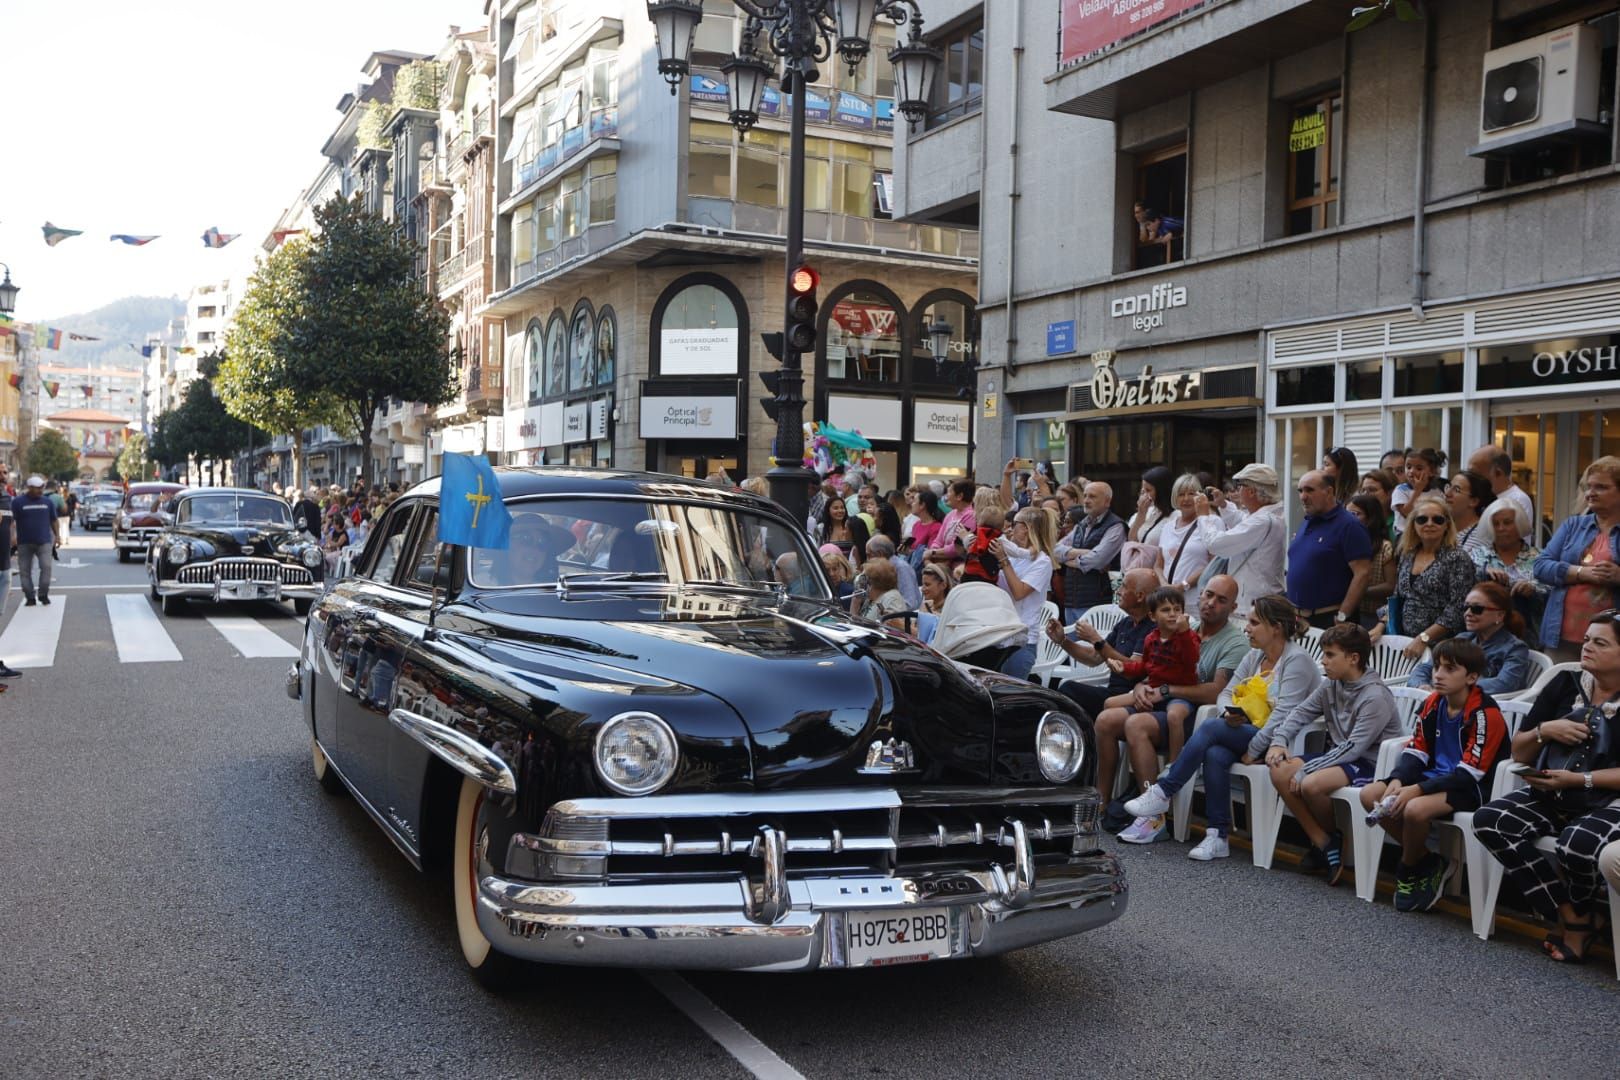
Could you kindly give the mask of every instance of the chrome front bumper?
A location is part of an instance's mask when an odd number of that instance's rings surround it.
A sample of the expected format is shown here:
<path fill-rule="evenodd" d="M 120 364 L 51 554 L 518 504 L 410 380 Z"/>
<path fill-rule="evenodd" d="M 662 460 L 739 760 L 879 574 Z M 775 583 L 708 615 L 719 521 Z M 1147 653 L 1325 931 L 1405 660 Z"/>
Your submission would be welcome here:
<path fill-rule="evenodd" d="M 851 911 L 945 909 L 950 919 L 950 958 L 985 957 L 1047 942 L 1103 926 L 1125 912 L 1128 896 L 1122 865 L 1114 856 L 1100 850 L 1046 861 L 1020 856 L 1010 868 L 994 862 L 974 870 L 955 870 L 912 876 L 812 876 L 788 879 L 782 897 L 757 896 L 744 876 L 728 881 L 625 885 L 535 884 L 487 876 L 480 881 L 477 912 L 479 926 L 498 951 L 531 961 L 572 965 L 786 972 L 849 967 L 844 920 Z M 774 917 L 761 918 L 767 905 L 777 908 Z"/>
<path fill-rule="evenodd" d="M 229 582 L 181 583 L 173 579 L 166 579 L 158 582 L 156 589 L 159 596 L 175 595 L 213 600 L 219 602 L 246 598 L 223 595 L 219 592 L 219 586 L 233 584 Z M 275 582 L 256 582 L 262 593 L 258 598 L 263 600 L 318 599 L 323 595 L 323 584 L 319 581 L 306 585 L 294 585 Z"/>

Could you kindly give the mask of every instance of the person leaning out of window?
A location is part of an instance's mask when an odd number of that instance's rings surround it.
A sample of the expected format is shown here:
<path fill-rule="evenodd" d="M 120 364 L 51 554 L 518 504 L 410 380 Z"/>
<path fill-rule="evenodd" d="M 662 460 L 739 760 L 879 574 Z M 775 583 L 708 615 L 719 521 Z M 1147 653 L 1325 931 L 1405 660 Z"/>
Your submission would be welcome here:
<path fill-rule="evenodd" d="M 1536 579 L 1550 587 L 1541 627 L 1542 647 L 1557 659 L 1567 661 L 1579 653 L 1584 632 L 1595 613 L 1613 608 L 1620 576 L 1620 458 L 1607 456 L 1598 459 L 1583 473 L 1582 484 L 1587 513 L 1570 516 L 1558 528 L 1533 566 Z"/>
<path fill-rule="evenodd" d="M 1420 658 L 1430 645 L 1459 633 L 1464 627 L 1464 602 L 1477 577 L 1473 561 L 1456 543 L 1456 536 L 1444 497 L 1432 493 L 1414 498 L 1407 530 L 1403 533 L 1395 589 L 1386 610 L 1385 618 L 1371 631 L 1375 644 L 1386 632 L 1412 638 L 1403 651 L 1409 658 Z"/>

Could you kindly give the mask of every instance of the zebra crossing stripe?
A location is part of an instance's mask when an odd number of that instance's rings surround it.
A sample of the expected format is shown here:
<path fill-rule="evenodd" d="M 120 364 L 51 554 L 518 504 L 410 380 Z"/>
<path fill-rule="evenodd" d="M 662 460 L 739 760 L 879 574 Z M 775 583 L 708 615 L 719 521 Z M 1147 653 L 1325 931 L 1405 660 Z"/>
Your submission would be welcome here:
<path fill-rule="evenodd" d="M 210 616 L 206 619 L 227 641 L 245 657 L 295 657 L 299 655 L 298 648 L 253 619 L 245 616 Z"/>
<path fill-rule="evenodd" d="M 0 660 L 17 669 L 48 668 L 54 666 L 57 647 L 62 628 L 65 598 L 58 596 L 48 605 L 38 605 L 34 607 L 18 606 L 0 639 Z"/>
<path fill-rule="evenodd" d="M 120 662 L 127 663 L 182 661 L 182 656 L 146 596 L 137 594 L 110 594 L 104 597 Z"/>

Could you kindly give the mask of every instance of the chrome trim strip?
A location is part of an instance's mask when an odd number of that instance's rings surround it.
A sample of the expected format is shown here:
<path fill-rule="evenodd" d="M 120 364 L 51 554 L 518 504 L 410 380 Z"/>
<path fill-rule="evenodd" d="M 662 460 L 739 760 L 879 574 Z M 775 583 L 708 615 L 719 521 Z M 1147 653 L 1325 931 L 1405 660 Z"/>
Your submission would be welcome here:
<path fill-rule="evenodd" d="M 389 713 L 389 719 L 394 725 L 458 771 L 498 793 L 513 794 L 517 789 L 515 775 L 502 758 L 470 737 L 441 723 L 397 707 Z"/>
<path fill-rule="evenodd" d="M 560 801 L 550 808 L 559 816 L 615 819 L 619 818 L 706 817 L 776 813 L 813 813 L 837 811 L 849 812 L 896 809 L 902 805 L 902 794 L 890 788 L 856 788 L 852 789 L 819 789 L 812 791 L 715 793 L 659 795 L 613 798 L 585 798 Z M 1067 801 L 1077 801 L 1077 796 L 1070 792 Z M 957 805 L 961 799 L 940 804 Z"/>
<path fill-rule="evenodd" d="M 385 816 L 378 811 L 346 776 L 317 738 L 317 743 L 326 757 L 328 766 L 336 773 L 354 799 L 382 830 L 390 840 L 408 860 L 416 870 L 422 871 L 424 866 L 420 855 Z"/>

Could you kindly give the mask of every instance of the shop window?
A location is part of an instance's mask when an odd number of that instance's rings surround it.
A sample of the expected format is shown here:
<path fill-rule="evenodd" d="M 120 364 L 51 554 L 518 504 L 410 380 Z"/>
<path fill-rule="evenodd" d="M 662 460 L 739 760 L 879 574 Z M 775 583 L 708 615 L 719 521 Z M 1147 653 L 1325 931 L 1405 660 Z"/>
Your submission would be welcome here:
<path fill-rule="evenodd" d="M 944 52 L 945 60 L 935 79 L 927 125 L 931 128 L 979 111 L 982 107 L 984 64 L 984 31 L 982 19 L 937 38 L 933 43 Z"/>
<path fill-rule="evenodd" d="M 731 199 L 731 176 L 734 133 L 729 125 L 693 120 L 690 125 L 690 142 L 688 168 L 688 196 Z M 807 201 L 810 189 L 807 173 Z"/>
<path fill-rule="evenodd" d="M 828 379 L 883 384 L 891 384 L 900 381 L 901 320 L 899 311 L 885 298 L 875 293 L 857 290 L 845 294 L 830 308 L 822 338 L 825 343 L 826 370 Z"/>
<path fill-rule="evenodd" d="M 1336 88 L 1331 94 L 1293 107 L 1290 111 L 1288 137 L 1288 172 L 1287 235 L 1298 235 L 1333 227 L 1338 224 L 1339 171 L 1342 148 L 1342 97 Z"/>
<path fill-rule="evenodd" d="M 538 318 L 530 321 L 525 332 L 524 343 L 524 361 L 527 379 L 525 384 L 529 402 L 539 401 L 543 386 L 544 332 Z"/>
<path fill-rule="evenodd" d="M 1393 396 L 1404 397 L 1451 394 L 1461 394 L 1463 387 L 1463 354 L 1460 350 L 1441 353 L 1393 358 L 1394 378 Z"/>
<path fill-rule="evenodd" d="M 550 398 L 560 396 L 564 393 L 566 369 L 566 359 L 565 355 L 567 334 L 564 315 L 560 311 L 553 314 L 548 324 L 546 336 L 544 396 Z"/>
<path fill-rule="evenodd" d="M 611 307 L 604 306 L 598 315 L 595 332 L 596 338 L 597 386 L 611 386 L 614 382 L 616 371 L 618 332 L 616 315 Z"/>
<path fill-rule="evenodd" d="M 1280 408 L 1284 407 L 1319 404 L 1331 405 L 1334 401 L 1335 364 L 1328 363 L 1301 367 L 1278 369 L 1275 373 L 1275 405 Z"/>
<path fill-rule="evenodd" d="M 1185 142 L 1141 157 L 1135 167 L 1134 200 L 1128 225 L 1133 235 L 1133 268 L 1158 266 L 1178 261 L 1185 257 L 1185 240 L 1187 217 L 1187 148 Z"/>
<path fill-rule="evenodd" d="M 594 386 L 596 381 L 594 342 L 595 327 L 592 310 L 589 302 L 582 300 L 576 308 L 572 320 L 572 327 L 569 337 L 569 371 L 568 384 L 570 392 L 577 392 Z"/>
<path fill-rule="evenodd" d="M 1346 401 L 1380 401 L 1382 397 L 1382 374 L 1384 362 L 1381 358 L 1353 363 L 1346 365 Z"/>
<path fill-rule="evenodd" d="M 654 310 L 653 327 L 657 336 L 658 374 L 662 376 L 679 375 L 735 375 L 739 373 L 746 342 L 739 307 L 741 300 L 729 282 L 713 275 L 695 275 L 671 286 Z"/>
<path fill-rule="evenodd" d="M 1031 459 L 1037 462 L 1050 462 L 1054 473 L 1054 485 L 1066 482 L 1069 476 L 1067 438 L 1067 425 L 1057 417 L 1019 419 L 1016 423 L 1016 442 L 1017 456 Z"/>

